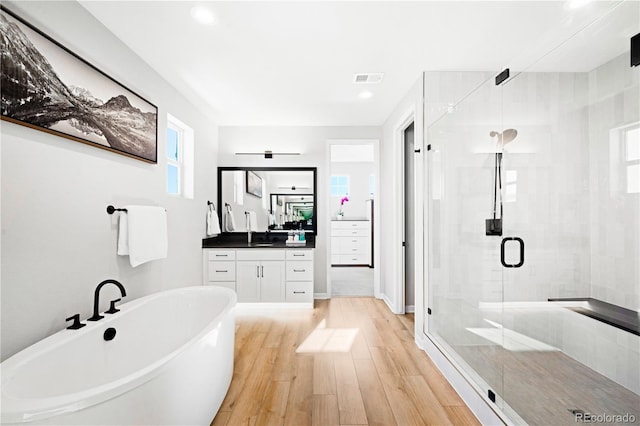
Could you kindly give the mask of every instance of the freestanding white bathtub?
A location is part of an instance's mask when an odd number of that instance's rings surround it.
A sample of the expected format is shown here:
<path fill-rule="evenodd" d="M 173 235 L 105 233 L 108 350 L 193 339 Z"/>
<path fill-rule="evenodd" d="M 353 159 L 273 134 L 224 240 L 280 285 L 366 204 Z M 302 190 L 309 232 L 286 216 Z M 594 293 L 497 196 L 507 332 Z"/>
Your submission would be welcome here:
<path fill-rule="evenodd" d="M 209 425 L 223 401 L 232 377 L 235 324 L 233 309 L 237 300 L 234 291 L 219 287 L 198 286 L 160 292 L 120 305 L 121 311 L 77 330 L 63 330 L 18 353 L 1 364 L 1 424 L 112 425 Z M 107 328 L 116 328 L 114 340 L 106 341 L 103 336 Z"/>

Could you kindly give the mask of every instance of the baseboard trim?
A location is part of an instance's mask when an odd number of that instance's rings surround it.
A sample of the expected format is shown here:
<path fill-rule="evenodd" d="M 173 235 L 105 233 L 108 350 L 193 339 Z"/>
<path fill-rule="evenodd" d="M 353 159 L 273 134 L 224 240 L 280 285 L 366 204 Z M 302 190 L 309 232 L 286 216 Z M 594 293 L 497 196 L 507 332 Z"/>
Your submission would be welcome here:
<path fill-rule="evenodd" d="M 415 311 L 415 305 L 405 305 L 405 313 L 414 313 Z"/>
<path fill-rule="evenodd" d="M 501 425 L 510 424 L 506 421 L 506 416 L 499 414 L 497 408 L 492 407 L 488 401 L 483 398 L 477 390 L 473 387 L 469 381 L 431 340 L 423 335 L 416 334 L 415 339 L 417 346 L 421 348 L 434 363 L 454 389 L 474 414 L 481 424 L 486 425 Z"/>
<path fill-rule="evenodd" d="M 390 300 L 387 296 L 386 294 L 381 294 L 382 297 L 381 297 L 393 314 L 400 314 L 393 306 L 393 305 Z"/>
<path fill-rule="evenodd" d="M 314 299 L 330 299 L 330 294 L 328 293 L 314 293 Z"/>

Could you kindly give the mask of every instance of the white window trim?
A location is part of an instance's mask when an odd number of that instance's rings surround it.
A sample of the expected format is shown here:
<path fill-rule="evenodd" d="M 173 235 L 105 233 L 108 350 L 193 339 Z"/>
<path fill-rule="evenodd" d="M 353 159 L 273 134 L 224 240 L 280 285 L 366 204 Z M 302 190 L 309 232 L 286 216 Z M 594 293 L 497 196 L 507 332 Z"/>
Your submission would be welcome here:
<path fill-rule="evenodd" d="M 178 134 L 178 161 L 172 160 L 167 155 L 167 164 L 178 167 L 178 193 L 169 193 L 169 195 L 192 199 L 194 198 L 194 174 L 195 170 L 194 163 L 194 132 L 192 128 L 170 114 L 167 114 L 167 127 L 175 130 Z"/>

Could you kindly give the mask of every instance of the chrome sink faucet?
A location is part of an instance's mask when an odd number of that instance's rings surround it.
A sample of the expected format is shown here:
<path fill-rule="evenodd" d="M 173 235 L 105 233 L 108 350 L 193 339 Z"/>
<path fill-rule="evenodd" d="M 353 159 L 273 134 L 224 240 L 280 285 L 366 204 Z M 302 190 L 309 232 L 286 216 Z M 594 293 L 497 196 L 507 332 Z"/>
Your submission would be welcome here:
<path fill-rule="evenodd" d="M 94 301 L 93 316 L 87 319 L 87 321 L 97 321 L 105 317 L 99 314 L 99 303 L 100 289 L 107 284 L 113 284 L 117 286 L 120 290 L 122 297 L 126 297 L 126 292 L 124 286 L 119 282 L 115 280 L 109 279 L 101 282 L 96 288 L 94 294 Z M 113 302 L 110 311 L 116 312 Z"/>

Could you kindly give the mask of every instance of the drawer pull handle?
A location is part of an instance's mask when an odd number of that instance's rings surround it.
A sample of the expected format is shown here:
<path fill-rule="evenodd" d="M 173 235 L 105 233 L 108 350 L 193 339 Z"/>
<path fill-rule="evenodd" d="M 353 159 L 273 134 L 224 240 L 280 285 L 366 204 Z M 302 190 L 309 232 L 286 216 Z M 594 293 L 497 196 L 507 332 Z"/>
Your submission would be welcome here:
<path fill-rule="evenodd" d="M 216 272 L 225 272 L 225 273 L 229 271 L 227 270 L 216 270 Z"/>
<path fill-rule="evenodd" d="M 306 255 L 304 254 L 295 254 L 294 252 L 293 256 L 296 257 L 303 257 Z"/>
<path fill-rule="evenodd" d="M 228 257 L 228 254 L 215 254 L 216 257 Z"/>
<path fill-rule="evenodd" d="M 352 242 L 357 242 L 359 240 L 352 240 Z"/>
<path fill-rule="evenodd" d="M 305 291 L 293 291 L 294 294 L 304 294 L 307 292 Z"/>
<path fill-rule="evenodd" d="M 307 270 L 303 269 L 295 269 L 292 271 L 297 272 L 304 272 Z"/>
<path fill-rule="evenodd" d="M 357 234 L 357 231 L 353 231 L 352 234 Z"/>
<path fill-rule="evenodd" d="M 357 251 L 357 249 L 352 249 L 352 251 Z"/>

